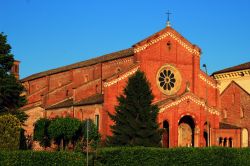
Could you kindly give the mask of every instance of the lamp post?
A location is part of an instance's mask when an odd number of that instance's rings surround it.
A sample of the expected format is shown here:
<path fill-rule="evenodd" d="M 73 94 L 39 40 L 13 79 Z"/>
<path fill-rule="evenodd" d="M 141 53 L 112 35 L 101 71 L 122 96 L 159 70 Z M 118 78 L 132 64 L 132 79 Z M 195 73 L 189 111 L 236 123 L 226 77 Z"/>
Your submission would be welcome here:
<path fill-rule="evenodd" d="M 209 148 L 210 144 L 210 129 L 208 119 L 208 112 L 206 109 L 206 114 L 207 128 L 207 145 Z M 207 83 L 206 86 L 206 104 L 205 104 L 207 107 L 208 103 L 208 92 Z M 207 72 L 207 68 L 206 64 L 203 64 L 204 70 L 205 68 L 206 75 L 208 75 Z"/>

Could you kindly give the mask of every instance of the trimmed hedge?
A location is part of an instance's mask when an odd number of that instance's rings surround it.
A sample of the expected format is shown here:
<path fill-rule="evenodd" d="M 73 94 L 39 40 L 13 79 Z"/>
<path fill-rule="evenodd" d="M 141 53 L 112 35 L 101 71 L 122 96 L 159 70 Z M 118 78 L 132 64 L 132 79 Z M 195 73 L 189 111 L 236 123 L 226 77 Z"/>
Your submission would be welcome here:
<path fill-rule="evenodd" d="M 97 165 L 118 166 L 122 166 L 126 165 L 137 166 L 141 165 L 146 166 L 155 166 L 178 165 L 193 166 L 200 165 L 217 166 L 228 165 L 226 166 L 237 165 L 250 165 L 250 149 L 248 148 L 243 149 L 227 148 L 220 148 L 216 147 L 210 148 L 176 148 L 170 149 L 156 148 L 134 147 L 116 147 L 112 148 L 108 148 L 98 149 L 95 164 Z"/>
<path fill-rule="evenodd" d="M 38 166 L 53 166 L 57 165 L 64 166 L 71 166 L 86 165 L 86 157 L 82 153 L 62 152 L 51 152 L 39 151 L 41 152 L 35 151 L 0 151 L 0 165 L 3 166 L 7 165 L 10 166 Z"/>
<path fill-rule="evenodd" d="M 104 166 L 141 166 L 139 165 L 148 166 L 156 166 L 179 165 L 192 166 L 196 165 L 201 166 L 227 166 L 250 165 L 250 148 L 239 149 L 231 148 L 175 148 L 171 149 L 157 148 L 133 147 L 115 147 L 113 148 L 106 148 L 98 149 L 95 158 L 93 158 L 93 154 L 90 154 L 89 159 L 89 165 Z M 86 165 L 86 157 L 83 153 L 63 152 L 49 152 L 43 151 L 39 152 L 35 151 L 0 151 L 0 166 L 4 165 L 13 166 L 18 166 L 22 165 L 29 166 L 43 166 L 60 165 L 67 166 L 82 165 Z"/>

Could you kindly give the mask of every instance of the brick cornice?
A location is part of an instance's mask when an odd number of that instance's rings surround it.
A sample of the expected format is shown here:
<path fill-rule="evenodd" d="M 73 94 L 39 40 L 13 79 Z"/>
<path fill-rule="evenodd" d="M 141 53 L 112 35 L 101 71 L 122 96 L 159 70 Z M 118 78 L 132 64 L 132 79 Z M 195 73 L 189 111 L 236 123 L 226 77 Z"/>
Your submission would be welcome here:
<path fill-rule="evenodd" d="M 104 82 L 104 88 L 111 86 L 116 83 L 127 78 L 128 77 L 132 75 L 139 69 L 139 65 L 136 65 L 136 66 L 124 73 L 119 76 L 119 77 L 106 82 Z"/>
<path fill-rule="evenodd" d="M 185 41 L 177 35 L 170 31 L 169 31 L 167 32 L 166 32 L 162 34 L 156 38 L 151 40 L 148 42 L 140 46 L 139 45 L 135 45 L 134 52 L 134 53 L 138 53 L 144 50 L 150 46 L 157 43 L 162 40 L 166 38 L 167 37 L 171 37 L 173 39 L 188 51 L 193 54 L 199 57 L 200 57 L 200 53 L 199 49 Z"/>
<path fill-rule="evenodd" d="M 247 70 L 241 70 L 230 72 L 215 74 L 212 76 L 217 80 L 222 80 L 231 79 L 229 80 L 233 79 L 238 78 L 249 76 L 250 76 L 250 69 L 245 69 Z"/>
<path fill-rule="evenodd" d="M 161 106 L 159 107 L 161 107 L 159 113 L 160 111 L 160 113 L 165 111 L 168 110 L 168 109 L 178 105 L 183 102 L 187 100 L 194 102 L 196 104 L 205 108 L 205 110 L 212 114 L 216 115 L 220 115 L 220 112 L 216 109 L 207 105 L 206 105 L 205 101 L 199 98 L 194 96 L 195 95 L 188 94 L 186 95 L 184 95 L 174 101 L 170 101 Z"/>
<path fill-rule="evenodd" d="M 207 77 L 202 74 L 199 74 L 199 78 L 203 81 L 208 85 L 211 86 L 211 87 L 216 89 L 217 88 L 218 88 L 216 83 L 214 83 L 210 80 L 207 78 L 205 78 Z"/>

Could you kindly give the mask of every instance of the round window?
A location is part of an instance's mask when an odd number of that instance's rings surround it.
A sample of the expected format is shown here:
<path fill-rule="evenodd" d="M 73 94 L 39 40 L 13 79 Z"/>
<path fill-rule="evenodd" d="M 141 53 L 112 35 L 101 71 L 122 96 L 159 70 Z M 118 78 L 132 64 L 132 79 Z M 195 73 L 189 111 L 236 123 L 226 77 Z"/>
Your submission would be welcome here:
<path fill-rule="evenodd" d="M 180 88 L 181 82 L 181 77 L 180 72 L 173 66 L 168 64 L 163 66 L 158 70 L 156 80 L 158 87 L 162 93 L 166 94 L 167 95 L 172 95 L 176 93 L 177 93 Z"/>

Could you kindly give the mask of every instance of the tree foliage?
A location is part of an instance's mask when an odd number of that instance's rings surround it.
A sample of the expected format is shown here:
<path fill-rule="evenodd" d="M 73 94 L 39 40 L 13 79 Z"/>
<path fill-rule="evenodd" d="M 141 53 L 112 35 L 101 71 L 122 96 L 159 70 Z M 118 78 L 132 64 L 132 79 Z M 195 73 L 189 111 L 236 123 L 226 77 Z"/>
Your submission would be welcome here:
<path fill-rule="evenodd" d="M 87 136 L 87 122 L 88 124 L 88 142 L 89 142 L 91 147 L 94 148 L 96 148 L 99 142 L 101 137 L 98 131 L 97 127 L 91 119 L 87 119 L 82 122 L 82 127 L 83 141 L 86 142 Z"/>
<path fill-rule="evenodd" d="M 51 121 L 51 122 L 48 128 L 49 135 L 53 140 L 54 138 L 55 143 L 59 145 L 64 149 L 68 144 L 71 141 L 75 138 L 77 133 L 79 133 L 81 123 L 78 119 L 67 117 L 65 118 L 57 118 Z"/>
<path fill-rule="evenodd" d="M 35 124 L 33 125 L 35 126 L 34 129 L 34 133 L 33 140 L 38 141 L 40 145 L 41 146 L 45 148 L 50 146 L 51 144 L 51 139 L 48 132 L 48 128 L 51 122 L 52 121 L 46 118 L 42 118 L 38 120 L 37 120 Z"/>
<path fill-rule="evenodd" d="M 4 114 L 9 113 L 14 115 L 22 122 L 23 122 L 27 119 L 27 115 L 25 113 L 18 111 L 19 108 L 23 106 L 26 102 L 25 96 L 21 96 L 21 94 L 24 90 L 24 88 L 21 83 L 17 80 L 16 79 L 14 75 L 10 72 L 14 62 L 13 54 L 12 56 L 11 51 L 11 47 L 7 42 L 7 37 L 2 33 L 0 33 L 0 114 Z"/>
<path fill-rule="evenodd" d="M 55 143 L 63 150 L 68 147 L 69 143 L 72 143 L 73 147 L 73 148 L 78 149 L 75 151 L 84 151 L 82 150 L 86 148 L 87 143 L 87 120 L 85 120 L 81 122 L 77 119 L 69 117 L 65 117 L 67 118 L 58 118 L 50 120 L 51 119 L 42 118 L 36 121 L 34 129 L 34 133 L 33 140 L 38 141 L 41 146 L 46 148 L 47 147 L 51 146 L 52 141 L 53 142 Z M 93 148 L 95 149 L 100 140 L 100 135 L 96 126 L 92 120 L 88 119 L 89 126 L 88 129 L 88 137 L 89 145 Z"/>
<path fill-rule="evenodd" d="M 159 130 L 159 126 L 157 123 L 157 117 L 159 109 L 157 106 L 152 104 L 153 96 L 150 87 L 149 83 L 146 78 L 143 72 L 137 71 L 134 75 L 129 78 L 127 85 L 124 90 L 124 94 L 118 97 L 119 105 L 115 107 L 115 115 L 109 114 L 110 117 L 115 123 L 111 128 L 113 135 L 108 138 L 108 143 L 112 145 L 142 146 L 160 146 L 161 135 Z"/>
<path fill-rule="evenodd" d="M 4 150 L 2 149 L 8 150 L 12 150 L 19 149 L 19 144 L 21 124 L 19 120 L 14 116 L 9 114 L 7 115 L 8 114 L 0 116 L 0 150 Z"/>

